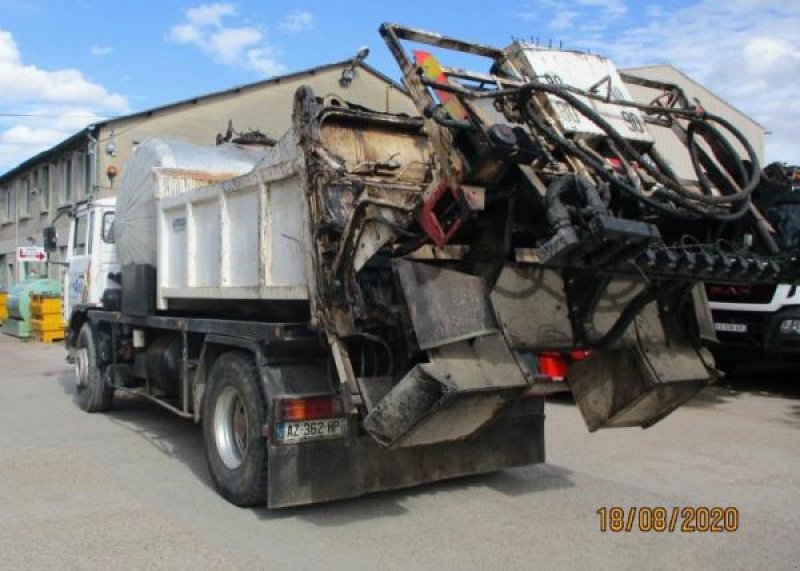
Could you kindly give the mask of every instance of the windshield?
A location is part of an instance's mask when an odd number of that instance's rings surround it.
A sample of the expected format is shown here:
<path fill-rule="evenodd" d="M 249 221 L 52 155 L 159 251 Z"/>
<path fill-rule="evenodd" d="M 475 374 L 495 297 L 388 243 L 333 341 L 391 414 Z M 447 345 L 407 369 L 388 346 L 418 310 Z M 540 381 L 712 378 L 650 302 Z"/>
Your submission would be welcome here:
<path fill-rule="evenodd" d="M 794 247 L 800 245 L 800 203 L 795 204 L 787 203 L 782 204 L 777 204 L 767 209 L 767 216 L 775 229 L 778 233 L 780 241 L 784 247 Z"/>

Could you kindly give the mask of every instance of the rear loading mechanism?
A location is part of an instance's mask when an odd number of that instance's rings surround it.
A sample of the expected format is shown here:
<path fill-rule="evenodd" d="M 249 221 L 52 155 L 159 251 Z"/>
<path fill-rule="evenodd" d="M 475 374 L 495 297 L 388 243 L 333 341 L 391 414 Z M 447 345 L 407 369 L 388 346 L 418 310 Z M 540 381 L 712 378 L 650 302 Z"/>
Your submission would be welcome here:
<path fill-rule="evenodd" d="M 559 364 L 591 430 L 620 426 L 650 426 L 696 394 L 713 376 L 713 360 L 701 348 L 699 331 L 709 331 L 707 304 L 700 286 L 704 282 L 743 284 L 795 280 L 794 252 L 780 251 L 750 196 L 759 183 L 760 168 L 750 143 L 727 121 L 690 105 L 676 86 L 658 84 L 665 94 L 649 105 L 633 103 L 611 61 L 587 54 L 545 49 L 519 41 L 502 50 L 385 23 L 380 30 L 403 73 L 405 83 L 422 116 L 422 122 L 355 113 L 336 115 L 318 106 L 310 92 L 298 92 L 296 112 L 307 153 L 309 180 L 317 181 L 310 207 L 316 280 L 312 308 L 331 345 L 346 395 L 367 414 L 363 427 L 382 444 L 397 448 L 468 438 L 486 427 L 520 396 L 547 394 L 560 379 L 548 374 L 544 362 Z M 404 176 L 408 157 L 387 147 L 387 159 L 360 157 L 371 170 L 348 168 L 348 160 L 325 135 L 325 123 L 340 120 L 358 130 L 378 123 L 412 137 L 427 148 L 425 166 L 414 180 Z M 647 123 L 667 125 L 682 136 L 697 172 L 697 181 L 680 181 L 656 149 Z M 428 51 L 405 52 L 403 41 L 490 58 L 489 73 L 444 67 Z"/>

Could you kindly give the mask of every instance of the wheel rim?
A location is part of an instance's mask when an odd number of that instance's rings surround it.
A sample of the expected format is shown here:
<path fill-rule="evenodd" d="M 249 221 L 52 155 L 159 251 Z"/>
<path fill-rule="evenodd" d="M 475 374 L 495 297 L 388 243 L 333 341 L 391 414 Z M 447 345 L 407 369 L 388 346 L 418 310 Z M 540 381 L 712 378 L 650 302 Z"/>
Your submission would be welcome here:
<path fill-rule="evenodd" d="M 86 387 L 88 383 L 88 348 L 82 347 L 77 349 L 75 356 L 75 362 L 76 386 L 79 391 Z"/>
<path fill-rule="evenodd" d="M 247 453 L 249 428 L 249 421 L 244 400 L 238 390 L 231 386 L 225 386 L 219 396 L 215 405 L 213 422 L 215 442 L 219 455 L 225 466 L 234 470 L 240 466 Z"/>

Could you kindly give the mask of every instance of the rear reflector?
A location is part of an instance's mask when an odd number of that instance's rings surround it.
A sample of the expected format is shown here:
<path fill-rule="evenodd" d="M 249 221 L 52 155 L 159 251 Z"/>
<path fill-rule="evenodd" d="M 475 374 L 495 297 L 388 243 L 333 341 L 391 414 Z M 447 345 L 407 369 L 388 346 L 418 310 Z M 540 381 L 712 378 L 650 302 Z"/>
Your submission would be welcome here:
<path fill-rule="evenodd" d="M 283 405 L 283 420 L 290 421 L 308 420 L 330 418 L 335 416 L 335 406 L 333 397 L 315 397 L 313 398 L 289 399 L 282 401 Z"/>
<path fill-rule="evenodd" d="M 566 376 L 570 362 L 581 361 L 589 357 L 591 352 L 580 350 L 574 350 L 567 357 L 559 353 L 543 353 L 538 356 L 539 375 L 558 381 L 563 380 Z"/>

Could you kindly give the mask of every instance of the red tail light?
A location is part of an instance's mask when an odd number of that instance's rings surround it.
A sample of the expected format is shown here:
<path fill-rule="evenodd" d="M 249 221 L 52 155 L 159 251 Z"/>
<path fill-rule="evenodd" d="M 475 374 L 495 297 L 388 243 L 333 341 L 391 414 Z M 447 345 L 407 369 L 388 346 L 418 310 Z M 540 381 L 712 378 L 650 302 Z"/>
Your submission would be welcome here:
<path fill-rule="evenodd" d="M 566 376 L 567 368 L 567 362 L 559 353 L 544 353 L 539 355 L 538 360 L 539 370 L 539 374 L 546 377 L 549 377 L 554 380 L 562 380 Z"/>
<path fill-rule="evenodd" d="M 330 418 L 336 416 L 335 411 L 335 403 L 333 397 L 316 397 L 312 398 L 288 399 L 282 401 L 283 420 L 290 421 L 311 420 L 315 419 Z"/>
<path fill-rule="evenodd" d="M 539 375 L 549 377 L 553 380 L 563 380 L 566 376 L 570 362 L 583 360 L 589 357 L 590 351 L 575 350 L 570 353 L 569 358 L 559 353 L 543 353 L 538 356 Z"/>

